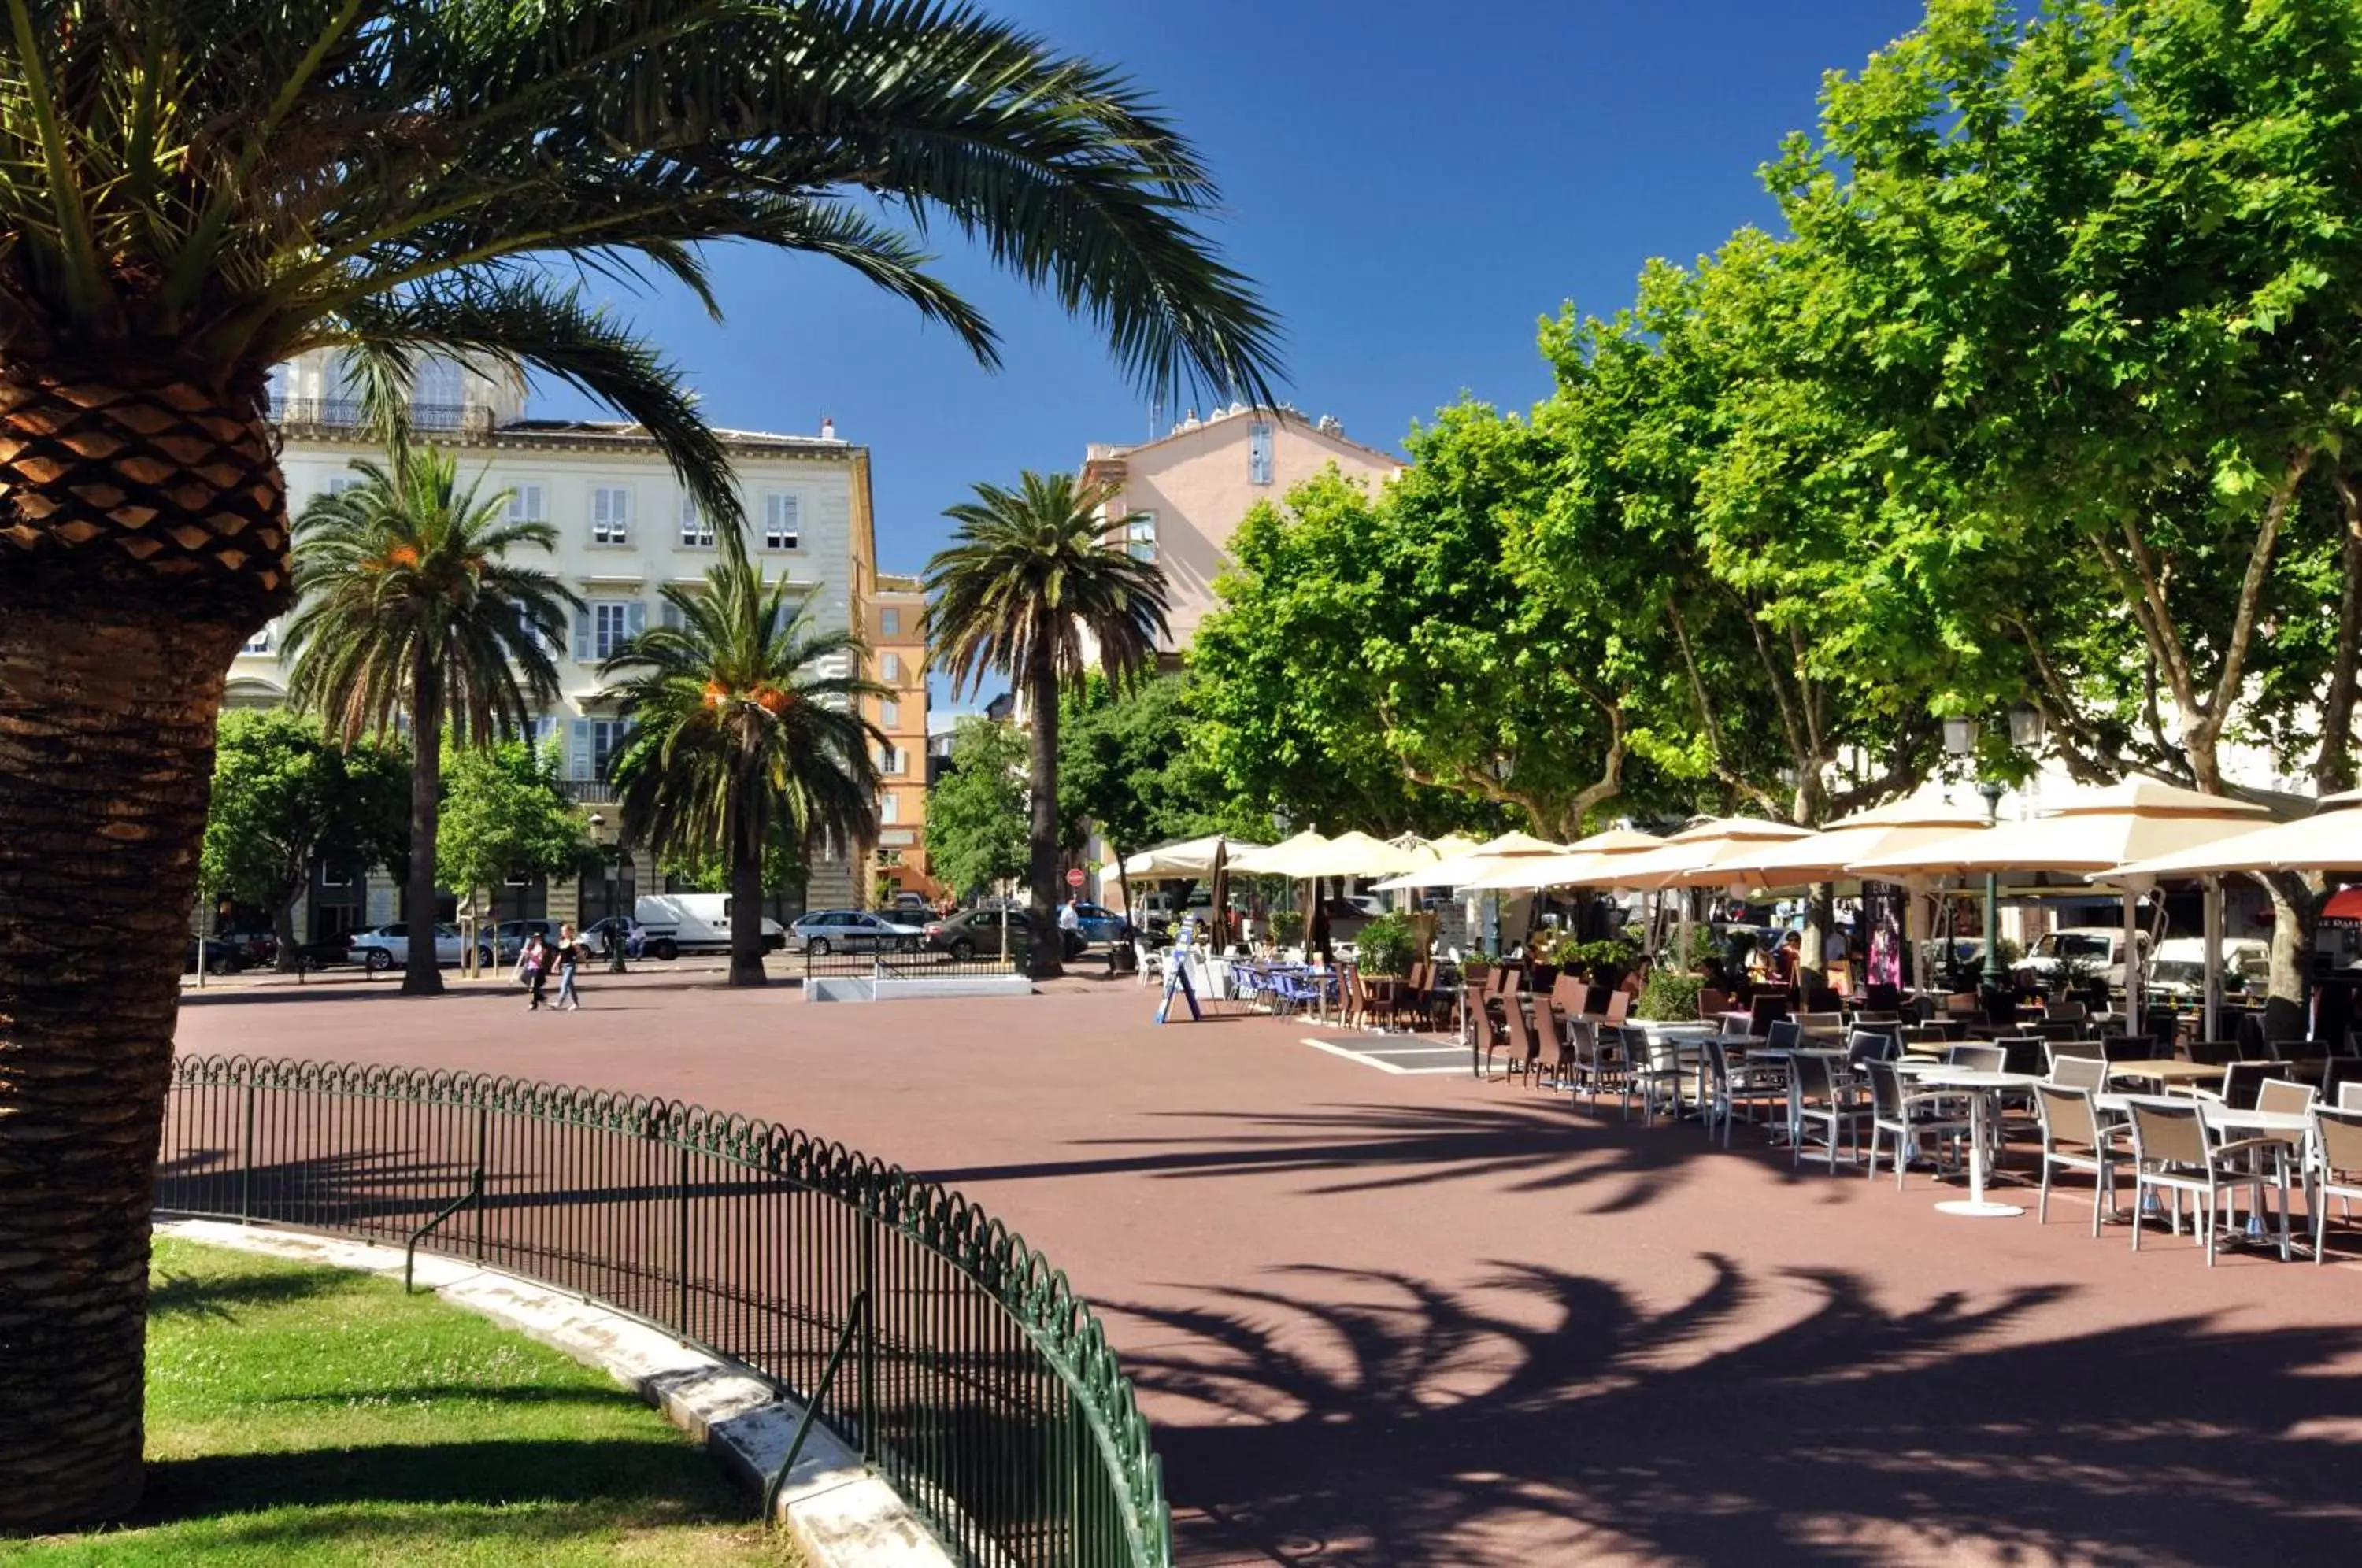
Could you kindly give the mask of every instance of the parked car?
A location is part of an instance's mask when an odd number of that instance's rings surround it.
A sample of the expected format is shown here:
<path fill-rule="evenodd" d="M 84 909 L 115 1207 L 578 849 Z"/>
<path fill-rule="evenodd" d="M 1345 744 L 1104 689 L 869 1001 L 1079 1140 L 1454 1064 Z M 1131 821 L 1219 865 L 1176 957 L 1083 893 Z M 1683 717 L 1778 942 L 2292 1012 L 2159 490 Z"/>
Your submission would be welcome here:
<path fill-rule="evenodd" d="M 889 909 L 885 911 L 891 918 L 901 920 L 915 917 L 917 922 L 922 924 L 930 915 L 932 907 L 924 896 L 914 890 L 897 890 Z"/>
<path fill-rule="evenodd" d="M 2014 972 L 2020 983 L 2044 989 L 2063 962 L 2074 962 L 2096 972 L 2094 977 L 2114 988 L 2123 988 L 2125 979 L 2123 949 L 2124 931 L 2119 927 L 2070 927 L 2047 933 L 2036 940 L 2030 951 L 2014 966 Z M 2138 932 L 2139 950 L 2146 964 L 2151 949 L 2147 932 Z"/>
<path fill-rule="evenodd" d="M 833 952 L 918 952 L 925 940 L 923 926 L 897 922 L 874 912 L 852 910 L 833 910 L 810 912 L 794 922 L 789 931 L 789 947 L 820 956 Z"/>
<path fill-rule="evenodd" d="M 593 922 L 582 930 L 581 936 L 595 954 L 603 958 L 612 955 L 613 944 L 620 942 L 629 955 L 639 956 L 651 951 L 646 930 L 628 916 L 613 915 Z"/>
<path fill-rule="evenodd" d="M 226 939 L 210 938 L 203 941 L 205 972 L 211 974 L 226 974 L 238 972 L 248 966 L 239 944 Z M 193 936 L 188 941 L 184 955 L 184 973 L 196 973 L 199 966 L 200 939 Z"/>
<path fill-rule="evenodd" d="M 1006 949 L 1012 959 L 1021 963 L 1029 955 L 1034 933 L 1031 910 L 979 910 L 966 911 L 948 920 L 932 922 L 922 930 L 924 946 L 963 961 L 978 957 L 997 957 L 1002 953 L 1006 922 Z M 1069 959 L 1080 955 L 1087 945 L 1079 932 L 1061 932 L 1063 955 Z"/>
<path fill-rule="evenodd" d="M 350 952 L 372 972 L 406 966 L 409 943 L 408 926 L 405 922 L 357 932 L 350 938 Z M 466 950 L 465 940 L 458 925 L 439 922 L 435 927 L 436 954 L 437 965 L 455 966 L 461 963 Z M 477 950 L 478 963 L 488 966 L 495 961 L 490 942 L 480 939 Z"/>
<path fill-rule="evenodd" d="M 683 953 L 728 953 L 731 945 L 733 897 L 725 892 L 644 895 L 636 900 L 634 917 L 646 930 L 645 952 L 651 957 L 669 961 Z M 778 951 L 787 942 L 787 933 L 776 920 L 760 916 L 765 952 Z"/>
<path fill-rule="evenodd" d="M 545 919 L 502 921 L 485 935 L 494 944 L 496 962 L 506 962 L 519 955 L 528 935 L 539 934 L 546 943 L 555 942 L 557 932 L 557 923 Z"/>
<path fill-rule="evenodd" d="M 2196 1005 L 2203 999 L 2205 939 L 2180 936 L 2159 944 L 2145 973 L 2146 983 L 2161 1000 L 2182 1005 Z M 2269 946 L 2263 939 L 2225 939 L 2221 944 L 2224 991 L 2234 996 L 2268 985 Z"/>
<path fill-rule="evenodd" d="M 1130 939 L 1133 928 L 1127 918 L 1096 903 L 1079 901 L 1076 906 L 1080 933 L 1087 944 L 1124 942 Z"/>

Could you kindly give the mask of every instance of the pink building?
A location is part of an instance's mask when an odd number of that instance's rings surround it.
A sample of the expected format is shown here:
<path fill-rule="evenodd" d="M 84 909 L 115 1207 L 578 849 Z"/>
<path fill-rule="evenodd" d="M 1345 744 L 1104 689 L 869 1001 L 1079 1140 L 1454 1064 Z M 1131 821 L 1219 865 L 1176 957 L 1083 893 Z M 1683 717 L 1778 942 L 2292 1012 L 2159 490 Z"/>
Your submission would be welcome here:
<path fill-rule="evenodd" d="M 1213 581 L 1224 566 L 1230 538 L 1257 501 L 1277 501 L 1331 465 L 1365 484 L 1383 484 L 1406 466 L 1391 454 L 1348 440 L 1333 417 L 1311 421 L 1291 409 L 1250 408 L 1236 403 L 1201 422 L 1193 413 L 1164 437 L 1131 447 L 1092 443 L 1087 448 L 1082 476 L 1085 484 L 1113 483 L 1121 487 L 1107 511 L 1110 519 L 1132 516 L 1122 536 L 1136 556 L 1160 565 L 1169 584 L 1172 652 L 1187 644 L 1214 601 Z"/>

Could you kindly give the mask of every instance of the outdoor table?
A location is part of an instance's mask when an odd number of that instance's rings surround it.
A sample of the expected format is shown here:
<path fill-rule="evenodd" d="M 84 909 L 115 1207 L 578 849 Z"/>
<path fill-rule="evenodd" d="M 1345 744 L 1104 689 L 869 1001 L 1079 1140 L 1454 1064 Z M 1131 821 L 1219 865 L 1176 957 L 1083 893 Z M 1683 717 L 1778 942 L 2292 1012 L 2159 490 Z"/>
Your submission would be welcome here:
<path fill-rule="evenodd" d="M 2179 1059 L 2149 1059 L 2110 1063 L 2108 1070 L 2109 1079 L 2142 1079 L 2168 1087 L 2190 1084 L 2220 1084 L 2225 1069 L 2221 1066 L 2196 1063 Z"/>
<path fill-rule="evenodd" d="M 1964 1200 L 1945 1200 L 1936 1206 L 1939 1211 L 1965 1217 L 2014 1217 L 2025 1212 L 2021 1206 L 1986 1200 L 1989 1158 L 1986 1150 L 1987 1101 L 1995 1090 L 2029 1088 L 2042 1081 L 2036 1075 L 1999 1071 L 1981 1071 L 1944 1066 L 1918 1074 L 1919 1083 L 1931 1088 L 1970 1089 L 1971 1124 L 1970 1154 L 1970 1197 Z"/>

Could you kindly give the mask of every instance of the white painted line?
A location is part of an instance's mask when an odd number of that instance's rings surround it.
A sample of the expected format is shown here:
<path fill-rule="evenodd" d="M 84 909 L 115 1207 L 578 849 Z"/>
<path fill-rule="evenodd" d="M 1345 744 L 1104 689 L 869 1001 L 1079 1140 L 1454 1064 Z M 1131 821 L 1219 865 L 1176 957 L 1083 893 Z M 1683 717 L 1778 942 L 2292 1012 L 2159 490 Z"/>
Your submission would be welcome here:
<path fill-rule="evenodd" d="M 1301 1037 L 1299 1043 L 1350 1061 L 1392 1074 L 1406 1074 L 1415 1070 L 1374 1058 L 1363 1053 L 1311 1037 Z"/>
<path fill-rule="evenodd" d="M 1360 1054 L 1374 1056 L 1401 1056 L 1442 1055 L 1467 1055 L 1467 1047 L 1458 1045 L 1444 1046 L 1429 1046 L 1368 1050 Z"/>

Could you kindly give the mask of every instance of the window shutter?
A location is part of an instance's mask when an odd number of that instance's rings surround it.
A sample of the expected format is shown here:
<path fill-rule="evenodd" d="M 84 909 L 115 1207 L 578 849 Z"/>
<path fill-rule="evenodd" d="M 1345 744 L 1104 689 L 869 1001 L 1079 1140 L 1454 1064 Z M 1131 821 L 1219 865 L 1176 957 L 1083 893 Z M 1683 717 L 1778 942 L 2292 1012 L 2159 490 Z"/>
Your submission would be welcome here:
<path fill-rule="evenodd" d="M 626 618 L 626 631 L 628 635 L 635 638 L 646 631 L 646 606 L 644 602 L 635 600 L 629 604 Z"/>
<path fill-rule="evenodd" d="M 680 613 L 678 606 L 668 599 L 660 603 L 660 624 L 667 629 L 678 629 L 681 624 Z"/>
<path fill-rule="evenodd" d="M 587 781 L 593 778 L 590 721 L 578 718 L 572 721 L 568 774 L 569 780 Z"/>
<path fill-rule="evenodd" d="M 578 608 L 574 613 L 572 657 L 578 660 L 589 660 L 591 657 L 591 629 L 590 610 L 586 606 Z"/>

